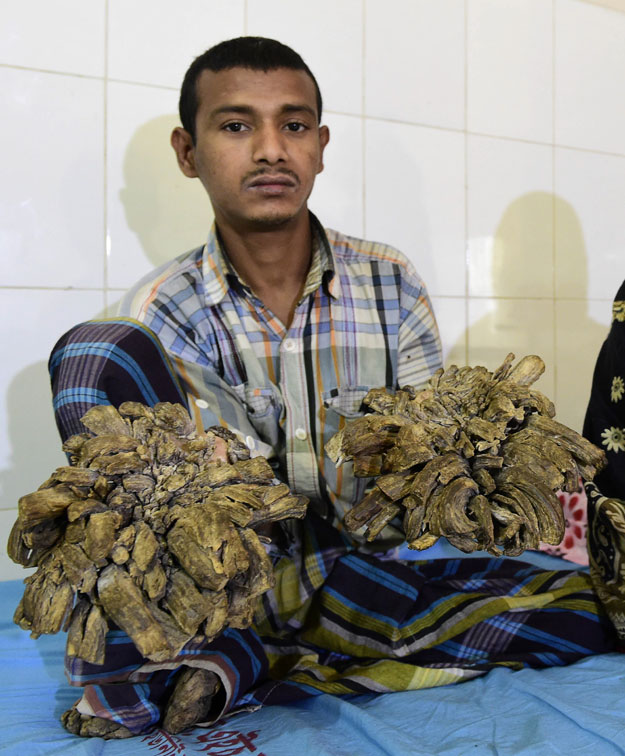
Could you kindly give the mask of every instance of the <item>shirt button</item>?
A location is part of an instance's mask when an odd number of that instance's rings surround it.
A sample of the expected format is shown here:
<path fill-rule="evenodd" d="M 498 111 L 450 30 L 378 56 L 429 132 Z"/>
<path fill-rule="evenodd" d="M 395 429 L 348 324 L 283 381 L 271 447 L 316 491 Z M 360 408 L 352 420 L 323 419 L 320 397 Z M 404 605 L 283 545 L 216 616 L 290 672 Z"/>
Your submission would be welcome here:
<path fill-rule="evenodd" d="M 256 446 L 256 442 L 252 436 L 248 435 L 245 440 L 247 445 L 250 450 L 254 450 Z"/>
<path fill-rule="evenodd" d="M 285 350 L 291 352 L 295 350 L 296 346 L 295 341 L 291 339 L 286 339 L 283 344 Z"/>
<path fill-rule="evenodd" d="M 302 441 L 306 440 L 307 436 L 307 433 L 305 429 L 300 427 L 295 430 L 295 436 L 298 440 Z"/>
<path fill-rule="evenodd" d="M 197 398 L 199 399 L 195 399 L 195 403 L 198 408 L 202 409 L 206 409 L 210 406 L 206 400 Z"/>

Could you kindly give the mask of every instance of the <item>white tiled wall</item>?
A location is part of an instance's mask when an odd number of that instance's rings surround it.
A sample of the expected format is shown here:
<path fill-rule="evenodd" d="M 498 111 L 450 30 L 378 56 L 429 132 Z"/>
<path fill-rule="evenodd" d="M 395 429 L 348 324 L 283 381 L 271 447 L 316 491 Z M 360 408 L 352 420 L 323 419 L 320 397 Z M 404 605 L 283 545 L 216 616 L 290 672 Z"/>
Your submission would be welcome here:
<path fill-rule="evenodd" d="M 580 429 L 594 360 L 609 323 L 612 299 L 625 273 L 625 14 L 579 0 L 318 0 L 313 4 L 288 0 L 179 0 L 174 6 L 166 0 L 23 0 L 5 5 L 0 32 L 3 180 L 0 184 L 0 298 L 3 359 L 0 376 L 0 580 L 24 575 L 9 562 L 3 549 L 19 495 L 34 489 L 62 459 L 54 426 L 45 363 L 55 341 L 70 324 L 105 312 L 134 280 L 155 265 L 203 241 L 212 216 L 200 186 L 179 174 L 167 138 L 177 116 L 177 89 L 191 58 L 221 39 L 246 34 L 272 35 L 300 50 L 320 81 L 332 138 L 310 205 L 329 226 L 395 244 L 409 255 L 431 290 L 448 360 L 496 365 L 508 351 L 541 353 L 549 365 L 541 386 L 556 402 L 560 419 Z"/>
<path fill-rule="evenodd" d="M 553 43 L 552 2 L 543 0 L 470 0 L 467 6 L 467 124 L 469 131 L 541 142 L 551 142 L 553 117 L 552 107 L 554 84 L 552 75 Z"/>

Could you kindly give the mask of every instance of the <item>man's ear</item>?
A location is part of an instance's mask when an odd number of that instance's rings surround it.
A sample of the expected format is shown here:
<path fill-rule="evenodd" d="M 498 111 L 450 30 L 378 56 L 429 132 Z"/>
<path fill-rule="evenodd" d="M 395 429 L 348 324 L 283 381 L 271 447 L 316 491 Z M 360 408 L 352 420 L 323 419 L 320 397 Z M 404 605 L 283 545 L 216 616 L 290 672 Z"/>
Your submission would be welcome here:
<path fill-rule="evenodd" d="M 190 133 L 181 127 L 176 127 L 173 131 L 171 137 L 171 144 L 176 154 L 179 167 L 183 174 L 188 177 L 192 178 L 199 177 L 195 167 L 195 157 L 193 141 Z"/>
<path fill-rule="evenodd" d="M 325 125 L 319 127 L 320 154 L 319 167 L 317 173 L 323 172 L 324 166 L 323 159 L 324 151 L 330 139 L 330 133 L 329 128 Z"/>

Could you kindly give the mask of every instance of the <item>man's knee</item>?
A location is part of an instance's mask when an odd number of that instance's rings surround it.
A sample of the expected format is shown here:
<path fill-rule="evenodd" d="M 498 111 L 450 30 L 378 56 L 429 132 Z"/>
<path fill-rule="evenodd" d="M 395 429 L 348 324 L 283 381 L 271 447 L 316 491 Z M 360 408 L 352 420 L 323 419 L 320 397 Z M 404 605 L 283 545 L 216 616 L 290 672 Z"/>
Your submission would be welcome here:
<path fill-rule="evenodd" d="M 85 431 L 79 420 L 90 407 L 100 404 L 118 406 L 125 401 L 136 401 L 149 405 L 167 401 L 185 403 L 184 392 L 163 347 L 155 334 L 137 321 L 128 319 L 81 322 L 69 330 L 59 339 L 50 356 L 49 367 L 55 413 L 58 427 L 63 441 L 71 434 Z"/>

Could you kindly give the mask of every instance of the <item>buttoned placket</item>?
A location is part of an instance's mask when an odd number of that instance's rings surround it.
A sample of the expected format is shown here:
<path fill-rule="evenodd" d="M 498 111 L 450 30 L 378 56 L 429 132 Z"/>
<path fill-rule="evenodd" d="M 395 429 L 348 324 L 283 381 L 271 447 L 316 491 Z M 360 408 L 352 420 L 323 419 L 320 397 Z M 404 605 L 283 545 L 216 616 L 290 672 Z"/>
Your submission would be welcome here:
<path fill-rule="evenodd" d="M 309 401 L 304 360 L 303 334 L 307 319 L 308 301 L 309 297 L 305 297 L 296 307 L 291 325 L 280 347 L 280 386 L 285 408 L 285 426 L 288 482 L 295 483 L 299 491 L 306 491 L 310 495 L 321 496 L 318 479 L 318 464 L 311 436 Z"/>
<path fill-rule="evenodd" d="M 235 308 L 228 308 L 223 314 L 230 327 L 230 332 L 234 337 L 240 359 L 243 360 L 248 384 L 255 388 L 268 389 L 273 393 L 280 388 L 272 384 L 267 373 L 249 341 L 249 337 Z M 242 287 L 243 296 L 251 300 L 254 306 L 258 308 L 262 307 L 262 303 L 254 297 L 253 293 L 246 287 Z M 258 446 L 257 440 L 248 434 L 244 440 L 251 452 L 255 451 Z"/>
<path fill-rule="evenodd" d="M 313 444 L 314 434 L 311 424 L 316 422 L 311 413 L 306 376 L 303 336 L 307 321 L 310 298 L 321 283 L 319 274 L 312 279 L 309 273 L 304 295 L 296 307 L 292 322 L 279 347 L 277 386 L 271 383 L 259 358 L 255 356 L 238 314 L 230 309 L 226 317 L 236 341 L 239 354 L 245 357 L 248 385 L 269 387 L 279 394 L 284 410 L 281 422 L 285 440 L 287 482 L 292 488 L 311 497 L 322 498 L 318 473 L 318 461 Z M 263 311 L 264 305 L 247 286 L 237 278 L 240 287 L 239 295 L 247 299 L 256 312 Z M 271 330 L 279 337 L 279 331 L 267 320 L 263 326 Z M 245 441 L 251 450 L 254 438 L 247 437 Z M 324 243 L 318 237 L 314 243 Z"/>

